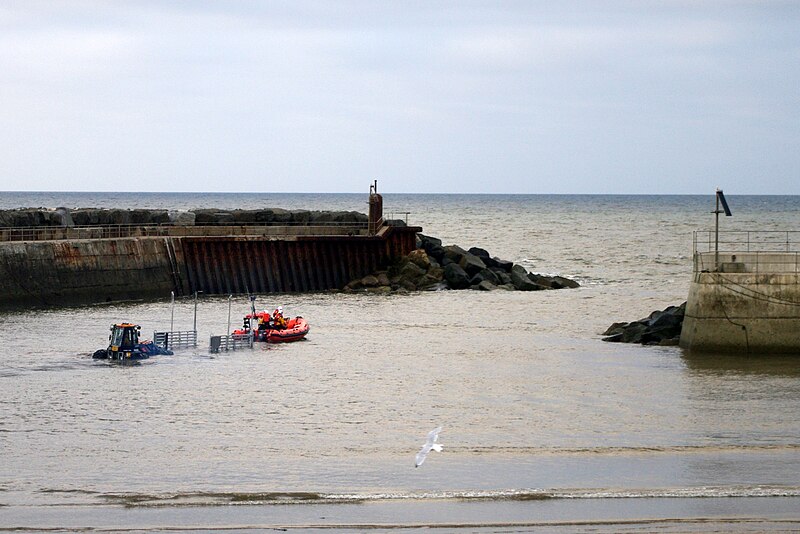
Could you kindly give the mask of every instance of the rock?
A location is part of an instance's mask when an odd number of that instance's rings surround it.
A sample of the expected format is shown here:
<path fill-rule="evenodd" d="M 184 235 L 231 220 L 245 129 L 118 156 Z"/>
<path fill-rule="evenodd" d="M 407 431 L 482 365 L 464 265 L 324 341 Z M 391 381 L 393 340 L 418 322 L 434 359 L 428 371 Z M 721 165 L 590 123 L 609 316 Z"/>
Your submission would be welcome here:
<path fill-rule="evenodd" d="M 431 265 L 426 274 L 426 275 L 438 281 L 442 281 L 444 278 L 444 271 L 442 267 Z"/>
<path fill-rule="evenodd" d="M 646 318 L 629 323 L 619 322 L 613 324 L 601 335 L 608 336 L 602 340 L 667 346 L 678 344 L 685 312 L 686 301 L 679 306 L 671 306 L 661 311 L 657 310 L 653 312 Z"/>
<path fill-rule="evenodd" d="M 433 276 L 429 273 L 423 276 L 419 281 L 417 285 L 418 288 L 423 289 L 432 287 L 442 283 L 443 278 L 440 275 L 439 277 Z"/>
<path fill-rule="evenodd" d="M 379 286 L 380 284 L 377 277 L 373 275 L 368 275 L 361 278 L 361 285 L 364 287 L 371 288 Z"/>
<path fill-rule="evenodd" d="M 399 275 L 404 279 L 412 281 L 416 284 L 427 272 L 414 263 L 409 261 L 402 266 Z"/>
<path fill-rule="evenodd" d="M 377 276 L 378 284 L 382 286 L 387 286 L 391 285 L 388 275 L 386 272 L 381 272 L 377 274 Z"/>
<path fill-rule="evenodd" d="M 469 276 L 473 276 L 482 270 L 486 269 L 486 265 L 481 260 L 479 257 L 467 252 L 462 257 L 458 263 L 465 270 Z"/>
<path fill-rule="evenodd" d="M 535 283 L 541 286 L 545 289 L 558 289 L 579 287 L 578 283 L 560 276 L 551 276 L 533 273 L 529 273 L 528 277 Z"/>
<path fill-rule="evenodd" d="M 553 285 L 553 281 L 551 277 L 533 273 L 529 273 L 528 278 L 543 289 L 553 289 L 557 288 Z"/>
<path fill-rule="evenodd" d="M 526 291 L 530 291 L 543 289 L 541 286 L 531 281 L 526 270 L 521 265 L 514 265 L 511 271 L 510 278 L 511 276 L 511 282 L 517 290 Z"/>
<path fill-rule="evenodd" d="M 90 208 L 81 208 L 83 209 L 72 210 L 71 213 L 73 220 L 77 226 L 84 226 L 101 224 L 100 221 L 100 214 L 102 210 Z"/>
<path fill-rule="evenodd" d="M 431 262 L 427 253 L 422 249 L 416 249 L 410 253 L 407 257 L 410 262 L 416 265 L 422 269 L 426 271 L 430 268 Z"/>
<path fill-rule="evenodd" d="M 406 279 L 402 279 L 399 284 L 403 289 L 410 291 L 415 291 L 418 289 L 416 285 L 412 282 L 411 281 Z"/>
<path fill-rule="evenodd" d="M 53 219 L 56 224 L 63 227 L 71 227 L 75 226 L 74 220 L 72 219 L 71 214 L 69 209 L 64 207 L 59 207 L 54 211 L 54 215 Z"/>
<path fill-rule="evenodd" d="M 496 264 L 496 266 L 508 273 L 510 273 L 514 265 L 512 261 L 503 260 L 496 257 L 491 258 Z"/>
<path fill-rule="evenodd" d="M 290 210 L 291 220 L 294 224 L 304 225 L 308 225 L 311 219 L 311 215 L 310 211 L 306 210 Z"/>
<path fill-rule="evenodd" d="M 444 257 L 449 260 L 455 263 L 460 264 L 462 259 L 467 253 L 464 249 L 456 245 L 449 245 L 444 248 Z"/>
<path fill-rule="evenodd" d="M 581 287 L 579 283 L 573 280 L 560 276 L 553 276 L 553 282 L 561 287 L 557 288 L 576 288 Z"/>
<path fill-rule="evenodd" d="M 647 329 L 647 325 L 640 322 L 635 322 L 628 325 L 622 333 L 620 341 L 627 343 L 641 343 L 644 333 Z"/>
<path fill-rule="evenodd" d="M 452 289 L 464 289 L 470 286 L 470 279 L 465 271 L 456 263 L 449 263 L 444 268 L 444 278 Z"/>
<path fill-rule="evenodd" d="M 502 283 L 500 279 L 496 273 L 489 269 L 484 269 L 474 275 L 470 280 L 470 284 L 474 286 L 479 284 L 484 281 L 488 281 L 494 286 L 500 285 Z"/>
<path fill-rule="evenodd" d="M 310 223 L 346 223 L 367 222 L 367 216 L 358 212 L 352 211 L 314 211 L 309 212 L 308 219 Z M 291 213 L 284 210 L 279 210 L 287 214 L 277 213 L 278 209 L 274 209 L 276 220 L 285 216 L 291 216 Z"/>
<path fill-rule="evenodd" d="M 170 222 L 174 225 L 179 226 L 194 226 L 196 218 L 196 214 L 192 212 L 188 211 L 172 210 L 168 213 Z"/>
<path fill-rule="evenodd" d="M 490 267 L 490 270 L 498 277 L 499 285 L 511 284 L 511 279 L 510 275 L 506 271 L 501 268 L 497 267 Z"/>
<path fill-rule="evenodd" d="M 629 323 L 625 322 L 615 322 L 605 331 L 604 331 L 602 335 L 606 336 L 620 334 L 624 331 L 624 328 L 628 326 Z"/>
<path fill-rule="evenodd" d="M 420 245 L 417 247 L 423 249 L 427 252 L 430 247 L 442 247 L 442 243 L 441 239 L 430 236 L 425 235 L 419 232 L 417 235 Z"/>
<path fill-rule="evenodd" d="M 494 258 L 490 257 L 479 256 L 484 263 L 488 268 L 494 268 L 498 267 L 498 262 L 499 261 Z"/>
<path fill-rule="evenodd" d="M 369 287 L 367 288 L 367 292 L 371 293 L 375 293 L 382 294 L 389 293 L 391 292 L 391 288 L 387 286 L 378 286 L 376 287 Z"/>
<path fill-rule="evenodd" d="M 490 256 L 488 252 L 484 249 L 477 247 L 471 247 L 468 251 L 469 253 L 482 259 L 486 258 L 490 258 Z"/>
<path fill-rule="evenodd" d="M 167 210 L 132 209 L 134 210 L 129 210 L 129 218 L 130 224 L 139 225 L 156 225 L 170 222 L 169 215 Z"/>
<path fill-rule="evenodd" d="M 234 215 L 232 212 L 224 210 L 208 209 L 197 209 L 192 211 L 195 215 L 195 225 L 213 225 L 234 224 Z"/>
<path fill-rule="evenodd" d="M 487 280 L 483 280 L 477 285 L 477 289 L 479 290 L 488 291 L 496 289 L 496 285 Z"/>
<path fill-rule="evenodd" d="M 358 279 L 350 282 L 346 285 L 344 289 L 354 291 L 362 289 L 364 286 L 361 280 L 362 279 Z"/>

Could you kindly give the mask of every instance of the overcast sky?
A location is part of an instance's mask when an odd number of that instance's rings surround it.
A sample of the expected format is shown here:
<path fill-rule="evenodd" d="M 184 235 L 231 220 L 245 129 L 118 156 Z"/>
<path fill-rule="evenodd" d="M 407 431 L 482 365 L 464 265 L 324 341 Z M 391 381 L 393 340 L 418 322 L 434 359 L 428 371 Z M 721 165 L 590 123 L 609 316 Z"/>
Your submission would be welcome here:
<path fill-rule="evenodd" d="M 728 194 L 800 194 L 800 1 L 766 1 L 416 1 L 60 1 L 11 0 L 0 2 L 0 190 L 362 192 L 377 178 L 381 192 L 556 193 L 708 193 L 721 186 Z"/>

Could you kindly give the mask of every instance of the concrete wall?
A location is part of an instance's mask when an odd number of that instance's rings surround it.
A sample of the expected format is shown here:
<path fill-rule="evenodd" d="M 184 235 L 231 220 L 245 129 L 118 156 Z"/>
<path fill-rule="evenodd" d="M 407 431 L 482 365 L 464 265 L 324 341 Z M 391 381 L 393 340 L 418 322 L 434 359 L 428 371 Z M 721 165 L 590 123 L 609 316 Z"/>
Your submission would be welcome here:
<path fill-rule="evenodd" d="M 344 287 L 350 281 L 375 271 L 414 249 L 418 227 L 385 227 L 375 236 L 353 235 L 234 236 L 132 237 L 111 239 L 61 240 L 0 243 L 0 306 L 11 307 L 34 305 L 72 304 L 143 298 L 167 298 L 172 290 L 178 295 L 187 295 L 197 291 L 211 294 L 319 291 Z"/>
<path fill-rule="evenodd" d="M 690 288 L 679 346 L 689 350 L 704 352 L 770 353 L 800 353 L 800 276 L 796 273 L 764 273 L 765 262 L 761 262 L 760 272 L 695 272 Z M 734 268 L 720 270 L 740 271 L 748 268 L 748 264 L 741 264 Z M 774 261 L 783 265 L 787 263 Z M 726 258 L 728 264 L 731 258 Z"/>
<path fill-rule="evenodd" d="M 0 304 L 8 306 L 67 304 L 141 298 L 169 295 L 173 285 L 172 272 L 164 238 L 129 238 L 67 241 L 47 241 L 0 243 Z"/>

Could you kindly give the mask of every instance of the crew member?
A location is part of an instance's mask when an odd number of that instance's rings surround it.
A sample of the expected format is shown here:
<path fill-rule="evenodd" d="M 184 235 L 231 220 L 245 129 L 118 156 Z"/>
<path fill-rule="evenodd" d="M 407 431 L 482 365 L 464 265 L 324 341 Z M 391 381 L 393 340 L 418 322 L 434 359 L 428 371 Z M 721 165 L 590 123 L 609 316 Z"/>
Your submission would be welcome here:
<path fill-rule="evenodd" d="M 286 321 L 283 315 L 282 310 L 282 306 L 280 306 L 272 313 L 272 320 L 274 328 L 279 329 L 286 329 Z"/>

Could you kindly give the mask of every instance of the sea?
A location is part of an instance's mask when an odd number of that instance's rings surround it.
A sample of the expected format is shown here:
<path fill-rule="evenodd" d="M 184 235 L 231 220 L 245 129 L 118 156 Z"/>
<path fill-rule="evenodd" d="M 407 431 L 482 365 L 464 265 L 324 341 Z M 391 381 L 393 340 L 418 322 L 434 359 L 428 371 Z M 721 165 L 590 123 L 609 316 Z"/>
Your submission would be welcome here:
<path fill-rule="evenodd" d="M 312 327 L 305 341 L 211 354 L 209 338 L 239 326 L 250 305 L 246 295 L 164 298 L 82 306 L 26 308 L 0 313 L 0 531 L 96 532 L 413 531 L 466 532 L 788 532 L 800 530 L 800 355 L 692 354 L 676 346 L 645 346 L 603 342 L 602 334 L 613 322 L 637 320 L 687 299 L 696 231 L 715 228 L 715 195 L 534 195 L 384 194 L 384 216 L 404 220 L 447 244 L 480 248 L 539 273 L 564 275 L 581 283 L 580 288 L 538 292 L 446 290 L 388 294 L 330 292 L 256 295 L 256 307 L 305 317 Z M 0 192 L 0 207 L 82 207 L 354 210 L 367 213 L 367 194 L 67 193 Z M 125 321 L 141 324 L 144 337 L 155 331 L 198 329 L 199 346 L 125 366 L 91 359 L 92 352 L 107 345 L 110 324 Z M 719 218 L 721 230 L 800 230 L 800 196 L 727 196 L 733 216 Z M 440 425 L 441 452 L 432 451 L 423 465 L 415 468 L 415 457 L 430 431 Z"/>

